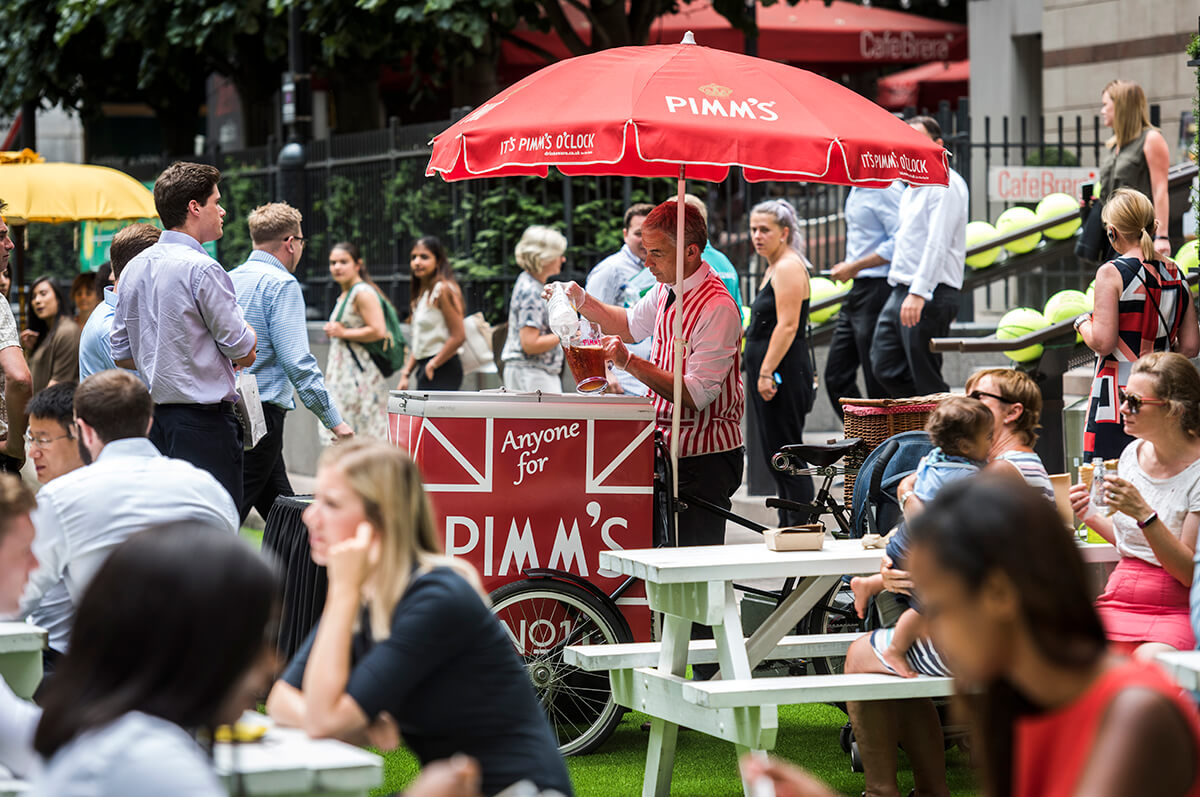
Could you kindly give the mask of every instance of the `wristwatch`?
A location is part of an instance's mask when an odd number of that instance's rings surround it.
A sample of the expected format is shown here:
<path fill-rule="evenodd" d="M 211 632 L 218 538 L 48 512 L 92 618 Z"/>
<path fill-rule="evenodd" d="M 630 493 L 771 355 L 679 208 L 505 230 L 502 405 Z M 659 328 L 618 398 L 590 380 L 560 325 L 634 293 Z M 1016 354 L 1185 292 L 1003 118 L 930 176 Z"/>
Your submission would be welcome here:
<path fill-rule="evenodd" d="M 1075 320 L 1073 325 L 1074 329 L 1078 332 L 1081 325 L 1086 321 L 1092 321 L 1092 313 L 1083 313 L 1078 316 Z"/>
<path fill-rule="evenodd" d="M 1152 512 L 1147 518 L 1141 521 L 1137 521 L 1137 525 L 1139 529 L 1144 529 L 1156 521 L 1158 518 L 1157 512 Z"/>

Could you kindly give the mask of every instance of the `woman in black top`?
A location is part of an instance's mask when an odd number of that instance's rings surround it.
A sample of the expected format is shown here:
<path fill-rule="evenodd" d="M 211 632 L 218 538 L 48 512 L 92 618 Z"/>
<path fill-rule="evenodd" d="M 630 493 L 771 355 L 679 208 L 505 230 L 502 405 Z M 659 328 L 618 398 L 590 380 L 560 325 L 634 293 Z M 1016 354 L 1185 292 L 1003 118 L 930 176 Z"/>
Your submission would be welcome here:
<path fill-rule="evenodd" d="M 467 563 L 444 556 L 417 467 L 396 447 L 377 441 L 357 440 L 327 449 L 319 463 L 314 501 L 305 513 L 314 562 L 327 567 L 329 587 L 321 621 L 268 696 L 267 711 L 277 722 L 303 727 L 312 737 L 333 736 L 389 749 L 403 739 L 424 765 L 463 752 L 480 762 L 483 794 L 492 795 L 521 780 L 530 780 L 540 789 L 572 794 L 569 776 L 526 672 L 505 631 L 489 610 L 477 574 Z"/>
<path fill-rule="evenodd" d="M 751 318 L 746 333 L 744 359 L 747 406 L 753 415 L 761 453 L 768 460 L 785 445 L 803 443 L 805 417 L 812 407 L 815 396 L 814 375 L 807 334 L 810 291 L 807 262 L 802 255 L 803 244 L 795 210 L 785 199 L 760 202 L 751 212 L 751 235 L 756 252 L 766 265 L 759 291 L 751 307 Z M 788 474 L 771 468 L 771 473 L 776 483 L 779 497 L 804 504 L 813 501 L 814 489 L 811 477 Z M 779 509 L 780 526 L 789 526 L 808 522 L 807 513 L 786 509 Z"/>

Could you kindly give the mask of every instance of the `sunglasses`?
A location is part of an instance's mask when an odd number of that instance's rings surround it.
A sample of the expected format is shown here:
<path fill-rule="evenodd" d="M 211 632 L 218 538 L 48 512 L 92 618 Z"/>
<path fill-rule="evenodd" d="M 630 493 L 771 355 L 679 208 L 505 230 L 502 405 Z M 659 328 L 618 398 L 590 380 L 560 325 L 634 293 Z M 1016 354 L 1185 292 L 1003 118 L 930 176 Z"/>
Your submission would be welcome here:
<path fill-rule="evenodd" d="M 1139 413 L 1143 405 L 1166 405 L 1168 402 L 1164 399 L 1160 399 L 1146 398 L 1119 388 L 1118 395 L 1120 403 L 1128 405 L 1129 414 L 1135 415 Z"/>
<path fill-rule="evenodd" d="M 968 397 L 977 400 L 982 400 L 982 398 L 987 397 L 995 399 L 1001 402 L 1010 404 L 1014 402 L 1002 396 L 992 393 L 979 390 L 969 392 Z"/>

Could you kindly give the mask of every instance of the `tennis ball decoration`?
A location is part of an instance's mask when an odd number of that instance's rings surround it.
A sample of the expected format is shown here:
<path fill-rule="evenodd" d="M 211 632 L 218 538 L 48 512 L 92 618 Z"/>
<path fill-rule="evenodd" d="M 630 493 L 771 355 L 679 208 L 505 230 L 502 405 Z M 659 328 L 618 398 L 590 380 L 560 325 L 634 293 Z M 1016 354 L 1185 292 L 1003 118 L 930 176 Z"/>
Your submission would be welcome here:
<path fill-rule="evenodd" d="M 1068 320 L 1072 320 L 1082 314 L 1092 311 L 1092 301 L 1084 292 L 1076 290 L 1063 290 L 1051 296 L 1044 307 L 1043 314 L 1047 324 L 1053 324 Z M 1076 332 L 1077 342 L 1082 340 L 1081 336 Z"/>
<path fill-rule="evenodd" d="M 1012 233 L 1033 225 L 1037 223 L 1038 219 L 1034 211 L 1023 207 L 1014 207 L 1007 210 L 997 219 L 996 228 L 1001 235 Z M 1008 243 L 1004 245 L 1007 250 L 1015 254 L 1027 253 L 1036 247 L 1041 239 L 1041 232 L 1035 232 L 1027 236 Z"/>
<path fill-rule="evenodd" d="M 834 295 L 842 292 L 836 283 L 826 277 L 812 277 L 810 281 L 810 300 L 812 304 Z M 833 318 L 840 309 L 840 304 L 811 313 L 810 319 L 813 324 L 821 324 Z"/>
<path fill-rule="evenodd" d="M 1090 282 L 1085 294 L 1094 307 L 1094 304 L 1095 278 Z"/>
<path fill-rule="evenodd" d="M 1192 240 L 1182 245 L 1173 258 L 1185 276 L 1200 267 L 1200 241 L 1196 240 Z M 1192 286 L 1191 290 L 1195 293 L 1199 290 L 1198 286 Z"/>
<path fill-rule="evenodd" d="M 1040 312 L 1032 308 L 1016 308 L 1005 314 L 1000 320 L 995 336 L 999 340 L 1011 340 L 1042 329 L 1048 326 L 1047 320 Z M 1035 344 L 1020 349 L 1005 351 L 1004 354 L 1016 362 L 1028 362 L 1038 359 L 1042 354 L 1044 349 L 1042 344 Z"/>
<path fill-rule="evenodd" d="M 975 246 L 984 243 L 997 237 L 998 233 L 995 227 L 985 221 L 970 221 L 966 227 L 966 248 L 970 249 Z M 965 263 L 972 268 L 977 269 L 986 267 L 995 262 L 1002 250 L 999 246 L 967 257 Z"/>
<path fill-rule="evenodd" d="M 1048 239 L 1061 240 L 1072 237 L 1079 228 L 1081 224 L 1078 214 L 1079 204 L 1071 195 L 1064 193 L 1052 193 L 1043 198 L 1037 205 L 1035 214 L 1039 221 L 1045 221 L 1068 212 L 1075 212 L 1075 217 L 1067 222 L 1047 229 L 1043 232 Z"/>

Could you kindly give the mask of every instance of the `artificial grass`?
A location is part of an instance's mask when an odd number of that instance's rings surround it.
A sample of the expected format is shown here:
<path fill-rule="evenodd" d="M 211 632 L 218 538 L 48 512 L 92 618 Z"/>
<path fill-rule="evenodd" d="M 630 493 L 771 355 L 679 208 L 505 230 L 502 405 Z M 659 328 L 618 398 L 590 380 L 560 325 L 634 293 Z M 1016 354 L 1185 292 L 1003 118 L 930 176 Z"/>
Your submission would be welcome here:
<path fill-rule="evenodd" d="M 252 545 L 256 549 L 261 549 L 263 533 L 263 529 L 257 529 L 246 527 L 241 527 L 239 531 L 240 536 Z"/>
<path fill-rule="evenodd" d="M 778 740 L 773 755 L 800 764 L 841 794 L 858 795 L 863 791 L 863 774 L 850 771 L 850 756 L 841 750 L 837 733 L 846 720 L 839 708 L 823 705 L 780 706 Z M 611 737 L 593 754 L 567 758 L 568 769 L 578 797 L 603 797 L 640 794 L 649 734 L 640 729 L 647 716 L 629 711 Z M 672 782 L 672 794 L 694 797 L 738 797 L 743 794 L 733 744 L 694 731 L 680 730 Z M 418 763 L 406 749 L 385 754 L 385 783 L 371 794 L 388 795 L 401 791 L 417 774 Z M 958 797 L 979 793 L 965 755 L 956 748 L 947 752 L 947 778 L 951 794 Z M 900 794 L 906 794 L 913 786 L 905 757 L 900 753 Z"/>

